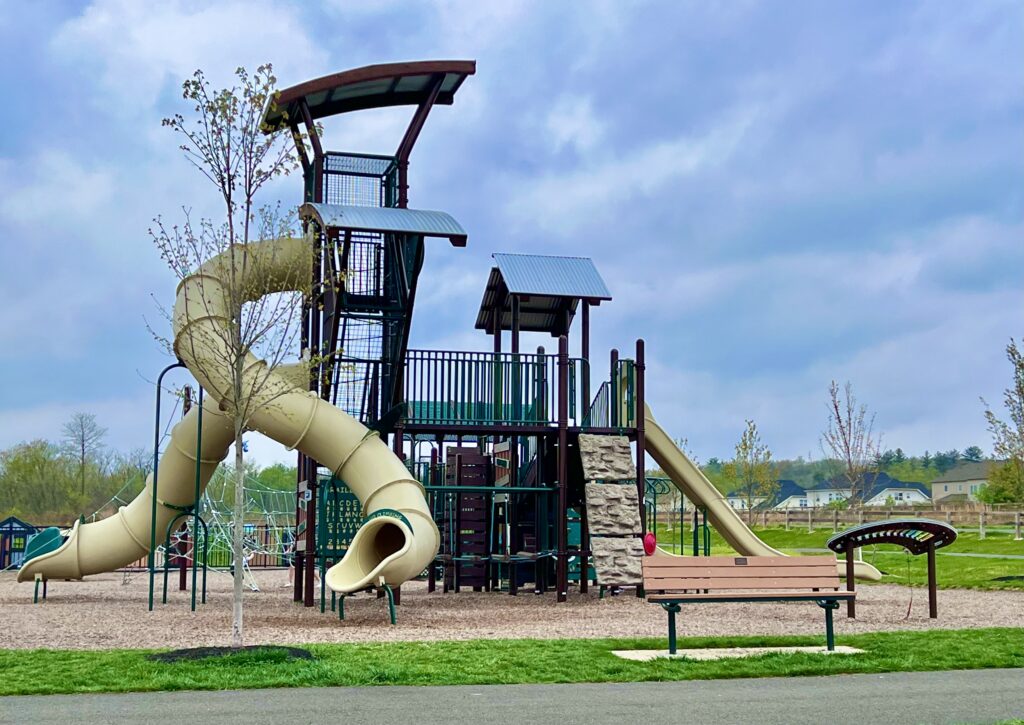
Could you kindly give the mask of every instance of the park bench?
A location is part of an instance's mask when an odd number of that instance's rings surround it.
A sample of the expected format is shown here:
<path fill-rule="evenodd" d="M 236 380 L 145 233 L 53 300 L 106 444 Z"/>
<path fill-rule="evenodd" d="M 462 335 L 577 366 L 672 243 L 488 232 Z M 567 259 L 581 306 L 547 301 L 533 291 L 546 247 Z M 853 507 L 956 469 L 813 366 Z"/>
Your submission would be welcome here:
<path fill-rule="evenodd" d="M 833 610 L 838 608 L 839 602 L 854 599 L 855 592 L 839 591 L 840 584 L 835 556 L 771 557 L 681 557 L 662 553 L 643 558 L 643 580 L 648 602 L 660 604 L 668 612 L 669 652 L 676 654 L 676 615 L 684 603 L 731 602 L 813 601 L 825 610 L 827 650 L 834 651 Z"/>

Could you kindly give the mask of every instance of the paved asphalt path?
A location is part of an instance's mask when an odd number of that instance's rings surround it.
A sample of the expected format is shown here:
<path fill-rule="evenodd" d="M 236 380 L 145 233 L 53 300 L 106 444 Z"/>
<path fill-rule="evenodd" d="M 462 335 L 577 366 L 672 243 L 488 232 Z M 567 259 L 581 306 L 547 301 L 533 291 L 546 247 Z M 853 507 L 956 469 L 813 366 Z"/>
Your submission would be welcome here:
<path fill-rule="evenodd" d="M 765 725 L 807 723 L 988 723 L 1024 715 L 1024 669 L 1007 669 L 801 678 L 770 678 L 660 683 L 552 685 L 274 689 L 239 691 L 43 696 L 0 698 L 0 723 L 28 723 L 204 723 L 215 725 L 262 723 L 350 723 L 364 725 L 430 725 L 508 725 L 516 723 L 556 723 L 560 725 L 582 725 L 658 723 L 760 723 Z"/>

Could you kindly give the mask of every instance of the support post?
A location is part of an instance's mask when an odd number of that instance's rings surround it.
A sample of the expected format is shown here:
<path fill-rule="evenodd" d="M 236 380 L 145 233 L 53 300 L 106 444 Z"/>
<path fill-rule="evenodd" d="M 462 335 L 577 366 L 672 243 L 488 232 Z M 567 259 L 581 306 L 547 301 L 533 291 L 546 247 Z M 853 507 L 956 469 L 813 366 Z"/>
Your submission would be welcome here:
<path fill-rule="evenodd" d="M 197 582 L 198 536 L 200 516 L 200 487 L 202 456 L 202 437 L 204 390 L 201 385 L 198 390 L 198 402 L 196 452 L 193 508 L 193 554 L 191 562 L 191 577 L 192 581 L 191 604 L 191 610 L 196 611 L 196 586 Z M 204 531 L 203 548 L 203 603 L 205 603 L 205 581 L 208 546 L 208 533 Z"/>
<path fill-rule="evenodd" d="M 147 557 L 147 566 L 149 579 L 148 586 L 148 610 L 152 611 L 154 607 L 155 572 L 156 528 L 159 476 L 159 448 L 161 433 L 160 408 L 163 377 L 171 370 L 186 366 L 179 362 L 165 367 L 157 378 L 156 387 L 155 422 L 153 461 L 152 480 L 151 484 L 152 496 L 151 513 L 150 545 Z"/>
<path fill-rule="evenodd" d="M 561 335 L 559 339 L 558 368 L 558 444 L 557 457 L 558 479 L 557 542 L 558 547 L 556 573 L 557 602 L 567 601 L 568 578 L 567 563 L 567 505 L 568 471 L 568 380 L 569 376 L 568 339 L 566 335 Z"/>
<path fill-rule="evenodd" d="M 934 543 L 929 543 L 927 551 L 927 564 L 929 603 L 929 617 L 933 619 L 937 618 L 937 587 L 935 561 L 935 548 Z"/>
<path fill-rule="evenodd" d="M 986 513 L 984 510 L 979 513 L 979 540 L 984 540 L 986 537 Z"/>
<path fill-rule="evenodd" d="M 680 604 L 673 603 L 665 606 L 668 616 L 668 628 L 669 650 L 669 655 L 675 655 L 677 652 L 676 614 L 680 611 Z"/>
<path fill-rule="evenodd" d="M 787 507 L 784 512 L 784 526 L 786 531 L 790 531 L 790 509 Z"/>
<path fill-rule="evenodd" d="M 621 381 L 618 376 L 619 360 L 619 353 L 617 349 L 610 350 L 610 375 L 609 379 L 610 383 L 609 398 L 609 427 L 616 427 L 620 426 L 619 418 L 621 411 L 621 407 L 619 403 Z"/>
<path fill-rule="evenodd" d="M 635 394 L 634 401 L 635 409 L 634 413 L 636 430 L 636 485 L 638 496 L 642 536 L 646 536 L 647 530 L 645 518 L 645 486 L 646 480 L 645 457 L 645 397 L 644 393 L 645 363 L 645 346 L 643 338 L 636 341 L 635 378 Z"/>
<path fill-rule="evenodd" d="M 1014 515 L 1015 540 L 1019 541 L 1022 538 L 1021 533 L 1021 512 L 1017 511 Z"/>
<path fill-rule="evenodd" d="M 181 529 L 182 533 L 179 539 L 179 576 L 178 587 L 179 591 L 185 591 L 187 587 L 187 568 L 189 539 L 187 523 L 183 522 Z M 196 554 L 193 547 L 193 558 Z"/>
<path fill-rule="evenodd" d="M 826 642 L 828 651 L 834 651 L 835 646 L 834 635 L 833 610 L 839 603 L 830 601 L 824 603 L 826 626 Z"/>
<path fill-rule="evenodd" d="M 430 465 L 428 480 L 434 485 L 440 485 L 438 474 L 438 455 L 439 445 L 431 448 Z M 429 562 L 428 571 L 428 584 L 427 589 L 428 593 L 434 592 L 436 588 L 436 573 L 437 565 L 436 560 Z M 439 494 L 435 492 L 433 496 L 441 495 L 442 500 L 445 494 Z M 433 505 L 431 508 L 433 514 Z"/>
<path fill-rule="evenodd" d="M 590 393 L 591 389 L 590 370 L 590 302 L 583 299 L 581 314 L 581 359 L 580 384 L 581 394 L 580 398 L 581 408 L 578 419 L 588 425 L 593 425 L 587 418 L 590 409 L 591 401 Z"/>
<path fill-rule="evenodd" d="M 846 559 L 845 563 L 846 575 L 846 590 L 850 592 L 855 592 L 855 578 L 854 574 L 855 566 L 855 548 L 851 546 L 846 550 Z M 847 614 L 848 618 L 855 618 L 856 614 L 855 604 L 855 600 L 852 598 L 847 601 Z"/>

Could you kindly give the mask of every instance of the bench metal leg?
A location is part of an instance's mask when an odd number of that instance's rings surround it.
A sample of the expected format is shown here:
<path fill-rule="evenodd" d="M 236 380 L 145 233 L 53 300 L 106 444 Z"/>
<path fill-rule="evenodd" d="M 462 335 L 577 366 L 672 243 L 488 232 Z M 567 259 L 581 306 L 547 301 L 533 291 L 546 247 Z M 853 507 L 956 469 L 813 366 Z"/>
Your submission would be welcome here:
<path fill-rule="evenodd" d="M 669 654 L 675 655 L 677 651 L 676 615 L 681 609 L 680 605 L 675 603 L 666 603 L 661 605 L 668 614 L 668 628 Z"/>
<path fill-rule="evenodd" d="M 825 611 L 826 635 L 826 643 L 828 651 L 834 651 L 835 645 L 834 638 L 833 611 L 839 607 L 839 602 L 835 600 L 820 600 L 817 602 Z"/>

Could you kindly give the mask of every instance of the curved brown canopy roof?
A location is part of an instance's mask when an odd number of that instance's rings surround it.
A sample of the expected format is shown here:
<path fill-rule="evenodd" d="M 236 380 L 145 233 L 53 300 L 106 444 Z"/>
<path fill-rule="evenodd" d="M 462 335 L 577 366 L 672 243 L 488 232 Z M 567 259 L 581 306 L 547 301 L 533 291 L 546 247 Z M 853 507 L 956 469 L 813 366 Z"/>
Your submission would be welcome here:
<path fill-rule="evenodd" d="M 440 81 L 441 86 L 434 103 L 448 105 L 453 103 L 454 95 L 466 77 L 475 73 L 476 63 L 472 60 L 444 60 L 377 64 L 340 72 L 301 83 L 281 91 L 275 107 L 267 109 L 264 118 L 267 132 L 276 130 L 284 124 L 286 114 L 289 119 L 299 120 L 298 111 L 300 100 L 305 99 L 313 119 L 364 109 L 403 105 L 418 105 L 429 98 L 435 82 Z"/>

